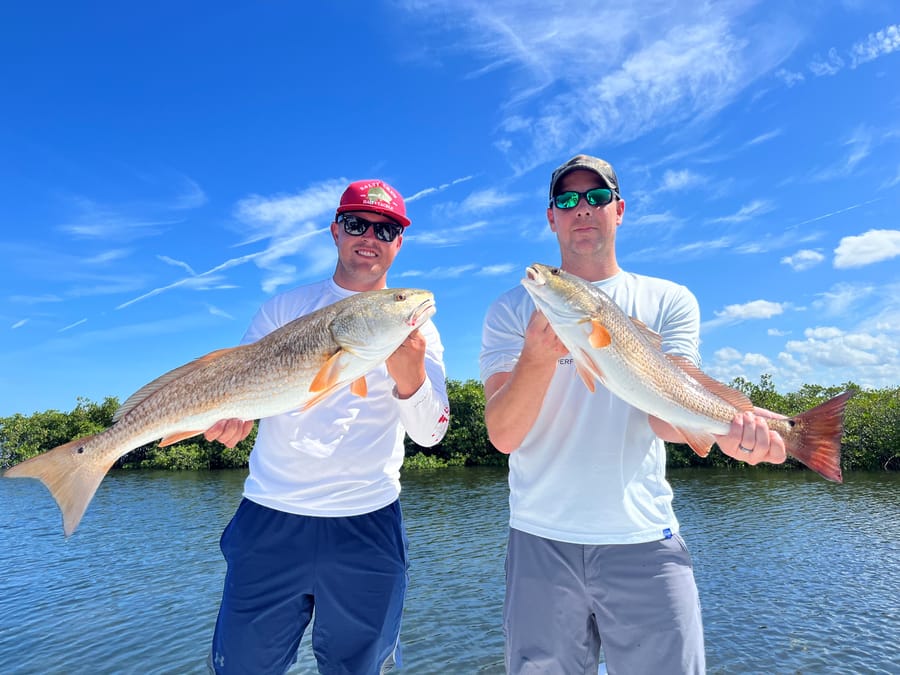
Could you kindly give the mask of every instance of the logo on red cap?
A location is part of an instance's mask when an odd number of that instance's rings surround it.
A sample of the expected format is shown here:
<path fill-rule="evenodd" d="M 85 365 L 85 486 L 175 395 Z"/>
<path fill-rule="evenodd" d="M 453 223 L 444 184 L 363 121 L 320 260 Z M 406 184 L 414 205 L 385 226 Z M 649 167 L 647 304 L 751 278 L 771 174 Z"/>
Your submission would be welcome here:
<path fill-rule="evenodd" d="M 344 192 L 337 210 L 338 214 L 348 211 L 373 211 L 387 216 L 394 219 L 405 228 L 411 222 L 406 216 L 406 212 L 404 200 L 396 190 L 385 182 L 376 179 L 359 181 L 350 184 Z"/>

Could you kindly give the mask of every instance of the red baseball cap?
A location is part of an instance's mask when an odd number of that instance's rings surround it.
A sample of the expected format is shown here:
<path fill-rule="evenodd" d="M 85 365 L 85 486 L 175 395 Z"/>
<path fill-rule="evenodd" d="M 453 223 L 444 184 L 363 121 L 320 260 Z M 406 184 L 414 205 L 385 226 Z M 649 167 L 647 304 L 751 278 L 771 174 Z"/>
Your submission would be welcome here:
<path fill-rule="evenodd" d="M 371 211 L 382 214 L 396 220 L 404 228 L 410 225 L 410 221 L 406 215 L 405 203 L 400 193 L 384 181 L 375 179 L 357 181 L 350 184 L 341 196 L 340 204 L 336 212 L 338 214 L 349 211 Z"/>

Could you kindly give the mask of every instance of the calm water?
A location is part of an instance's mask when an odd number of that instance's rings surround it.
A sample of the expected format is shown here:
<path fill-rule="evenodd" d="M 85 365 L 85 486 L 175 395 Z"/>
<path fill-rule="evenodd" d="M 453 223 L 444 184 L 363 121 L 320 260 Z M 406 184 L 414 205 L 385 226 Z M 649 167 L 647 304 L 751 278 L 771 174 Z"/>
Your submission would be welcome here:
<path fill-rule="evenodd" d="M 243 473 L 231 472 L 175 474 L 136 472 L 108 475 L 74 536 L 65 540 L 56 506 L 41 484 L 28 480 L 0 480 L 0 673 L 202 673 L 225 571 L 217 539 L 238 503 Z M 842 487 L 805 473 L 691 471 L 672 473 L 682 531 L 692 551 L 703 604 L 709 673 L 900 673 L 900 474 L 850 474 Z M 505 470 L 463 469 L 405 474 L 403 505 L 411 542 L 411 579 L 402 635 L 407 673 L 502 673 L 501 605 L 507 514 Z M 307 635 L 294 673 L 315 673 Z"/>

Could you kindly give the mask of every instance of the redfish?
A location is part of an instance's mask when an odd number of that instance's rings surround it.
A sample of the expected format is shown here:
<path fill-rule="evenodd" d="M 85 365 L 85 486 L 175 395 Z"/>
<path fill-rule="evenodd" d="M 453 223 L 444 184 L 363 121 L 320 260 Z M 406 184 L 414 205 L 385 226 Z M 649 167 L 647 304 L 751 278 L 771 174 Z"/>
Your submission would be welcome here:
<path fill-rule="evenodd" d="M 522 284 L 546 318 L 560 340 L 570 352 L 578 373 L 591 392 L 595 390 L 595 380 L 627 403 L 674 426 L 698 455 L 706 457 L 715 441 L 714 435 L 726 435 L 737 412 L 753 410 L 753 404 L 744 394 L 708 376 L 686 358 L 664 353 L 661 349 L 661 336 L 637 320 L 630 317 L 603 291 L 587 281 L 558 268 L 536 263 L 528 267 Z M 854 392 L 847 391 L 797 416 L 783 419 L 765 418 L 766 424 L 783 438 L 787 453 L 827 479 L 842 483 L 840 455 L 845 405 Z"/>

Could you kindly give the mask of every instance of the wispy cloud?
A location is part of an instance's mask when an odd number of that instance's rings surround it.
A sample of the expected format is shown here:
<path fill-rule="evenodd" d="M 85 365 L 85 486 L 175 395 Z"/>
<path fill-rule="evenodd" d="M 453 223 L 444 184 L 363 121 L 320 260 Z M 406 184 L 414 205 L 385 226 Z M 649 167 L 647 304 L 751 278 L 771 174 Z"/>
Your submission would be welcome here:
<path fill-rule="evenodd" d="M 772 140 L 782 135 L 783 131 L 780 129 L 777 129 L 758 135 L 746 142 L 745 146 L 753 146 L 762 144 Z"/>
<path fill-rule="evenodd" d="M 436 187 L 429 187 L 421 190 L 408 197 L 405 198 L 405 202 L 408 204 L 428 196 L 442 192 L 449 188 L 472 179 L 473 175 L 468 175 L 440 185 Z"/>
<path fill-rule="evenodd" d="M 428 231 L 414 232 L 409 235 L 412 240 L 418 245 L 429 246 L 456 246 L 461 245 L 467 242 L 472 234 L 480 231 L 487 227 L 490 222 L 486 220 L 482 220 L 459 226 L 441 228 L 435 231 Z"/>
<path fill-rule="evenodd" d="M 428 270 L 411 270 L 405 271 L 398 276 L 401 278 L 411 278 L 415 277 L 445 279 L 455 279 L 467 274 L 473 273 L 478 270 L 477 266 L 473 264 L 467 264 L 458 266 L 444 267 L 438 267 Z"/>
<path fill-rule="evenodd" d="M 28 323 L 29 319 L 23 319 L 14 323 L 10 328 L 14 330 L 22 327 Z"/>
<path fill-rule="evenodd" d="M 207 305 L 207 309 L 210 314 L 214 316 L 217 316 L 232 320 L 235 318 L 226 311 L 216 306 L 212 305 Z"/>
<path fill-rule="evenodd" d="M 38 304 L 63 302 L 63 298 L 57 295 L 51 294 L 45 294 L 43 295 L 37 296 L 15 295 L 8 298 L 9 302 L 31 305 Z"/>
<path fill-rule="evenodd" d="M 712 219 L 710 222 L 717 223 L 742 223 L 769 212 L 774 209 L 774 205 L 770 202 L 766 200 L 755 200 L 743 206 L 735 213 L 730 215 Z"/>
<path fill-rule="evenodd" d="M 872 199 L 861 203 L 852 205 L 841 209 L 807 219 L 795 224 L 799 226 L 825 219 L 847 212 L 878 201 L 880 199 Z"/>
<path fill-rule="evenodd" d="M 473 0 L 424 0 L 408 6 L 440 20 L 443 32 L 448 22 L 463 30 L 450 49 L 467 48 L 482 56 L 484 65 L 472 74 L 477 78 L 500 69 L 514 73 L 516 78 L 494 142 L 519 174 L 571 151 L 609 142 L 622 143 L 661 127 L 707 118 L 726 106 L 755 79 L 775 66 L 792 40 L 790 27 L 778 24 L 749 26 L 743 14 L 750 9 L 741 2 L 699 6 L 691 3 L 656 3 L 653 7 L 655 25 L 665 28 L 660 32 L 646 31 L 646 7 L 640 4 L 597 5 L 592 3 L 567 5 L 564 11 L 548 11 L 546 3 L 537 1 L 484 3 Z M 565 88 L 567 96 L 536 97 L 552 88 Z M 602 78 L 585 78 L 586 72 L 603 73 Z M 766 40 L 757 39 L 753 31 L 765 31 Z"/>
<path fill-rule="evenodd" d="M 127 213 L 115 207 L 100 205 L 86 198 L 75 199 L 77 214 L 73 220 L 59 225 L 58 230 L 77 238 L 96 239 L 107 241 L 130 241 L 155 235 L 179 221 L 170 217 L 148 218 Z"/>
<path fill-rule="evenodd" d="M 87 318 L 82 318 L 84 319 L 79 320 L 68 325 L 58 330 L 59 333 L 65 332 L 83 324 L 87 322 Z"/>
<path fill-rule="evenodd" d="M 821 263 L 825 259 L 824 255 L 817 251 L 808 249 L 803 249 L 792 255 L 781 258 L 781 263 L 789 266 L 795 271 L 803 271 L 811 268 Z"/>
<path fill-rule="evenodd" d="M 171 257 L 163 255 L 157 255 L 156 257 L 160 260 L 166 263 L 183 269 L 192 276 L 196 276 L 196 274 L 189 264 L 185 262 L 171 258 Z"/>
<path fill-rule="evenodd" d="M 704 177 L 687 169 L 677 171 L 671 170 L 665 171 L 662 178 L 661 183 L 656 190 L 664 192 L 679 190 L 700 185 L 707 181 Z"/>
<path fill-rule="evenodd" d="M 872 286 L 857 284 L 840 283 L 835 285 L 829 290 L 819 294 L 812 304 L 815 309 L 827 316 L 840 316 L 850 312 L 858 311 L 861 302 L 874 294 L 875 290 Z"/>

